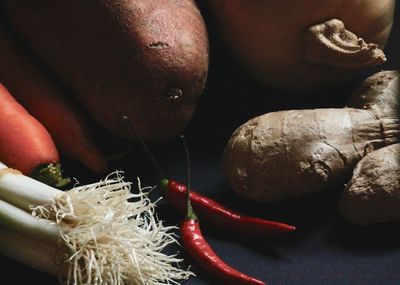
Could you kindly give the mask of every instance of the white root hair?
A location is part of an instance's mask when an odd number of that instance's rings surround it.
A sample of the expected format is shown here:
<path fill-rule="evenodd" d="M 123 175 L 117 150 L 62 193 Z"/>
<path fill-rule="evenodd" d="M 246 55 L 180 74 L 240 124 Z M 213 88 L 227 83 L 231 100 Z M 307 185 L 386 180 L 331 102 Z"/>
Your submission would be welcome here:
<path fill-rule="evenodd" d="M 169 244 L 178 243 L 173 232 L 176 226 L 165 226 L 158 219 L 155 212 L 155 204 L 149 200 L 148 194 L 152 187 L 142 187 L 138 178 L 138 194 L 131 193 L 131 183 L 124 181 L 123 172 L 116 171 L 101 181 L 93 184 L 75 187 L 59 196 L 53 204 L 33 208 L 33 214 L 39 218 L 50 220 L 58 225 L 63 256 L 60 284 L 87 285 L 136 285 L 141 284 L 146 285 L 179 284 L 177 280 L 187 279 L 194 274 L 187 269 L 180 269 L 181 260 L 176 255 L 167 255 L 163 251 Z"/>

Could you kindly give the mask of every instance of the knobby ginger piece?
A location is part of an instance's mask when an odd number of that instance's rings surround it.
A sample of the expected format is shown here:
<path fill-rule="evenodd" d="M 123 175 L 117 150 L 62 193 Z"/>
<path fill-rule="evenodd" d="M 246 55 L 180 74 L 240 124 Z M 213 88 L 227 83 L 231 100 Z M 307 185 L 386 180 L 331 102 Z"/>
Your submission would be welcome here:
<path fill-rule="evenodd" d="M 342 195 L 339 207 L 341 214 L 354 224 L 363 225 L 386 222 L 394 220 L 400 219 L 400 144 L 394 144 L 372 152 L 366 156 L 357 164 L 352 178 Z"/>

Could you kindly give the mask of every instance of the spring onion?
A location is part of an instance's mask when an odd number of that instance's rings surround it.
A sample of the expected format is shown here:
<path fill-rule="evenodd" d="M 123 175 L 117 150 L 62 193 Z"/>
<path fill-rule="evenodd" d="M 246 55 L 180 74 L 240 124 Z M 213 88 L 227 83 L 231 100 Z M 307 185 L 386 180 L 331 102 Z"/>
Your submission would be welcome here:
<path fill-rule="evenodd" d="M 179 268 L 182 260 L 175 255 L 164 254 L 165 247 L 176 242 L 174 232 L 175 226 L 166 226 L 156 218 L 155 205 L 147 196 L 152 187 L 142 187 L 138 178 L 138 193 L 131 192 L 131 183 L 124 181 L 123 173 L 118 171 L 111 174 L 101 181 L 92 184 L 75 187 L 67 191 L 59 190 L 23 175 L 0 162 L 0 253 L 33 268 L 58 276 L 61 284 L 91 284 L 95 285 L 106 284 L 120 285 L 135 284 L 177 284 L 178 280 L 188 279 L 193 274 L 189 270 Z"/>

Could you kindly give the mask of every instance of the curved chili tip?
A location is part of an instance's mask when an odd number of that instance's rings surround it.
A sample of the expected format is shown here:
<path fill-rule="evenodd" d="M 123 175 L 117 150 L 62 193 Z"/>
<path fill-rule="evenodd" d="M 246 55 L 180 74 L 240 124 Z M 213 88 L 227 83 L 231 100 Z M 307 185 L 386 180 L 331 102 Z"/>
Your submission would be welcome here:
<path fill-rule="evenodd" d="M 244 215 L 238 212 L 228 208 L 219 203 L 192 190 L 190 192 L 190 198 L 193 208 L 200 220 L 212 225 L 241 233 L 241 234 L 256 235 L 264 235 L 281 234 L 295 231 L 296 227 L 295 226 L 275 221 L 268 220 Z M 184 214 L 186 213 L 185 200 L 186 190 L 186 186 L 177 182 L 167 179 L 163 179 L 161 183 L 164 189 L 164 196 L 168 202 L 180 212 Z"/>
<path fill-rule="evenodd" d="M 266 285 L 266 283 L 251 276 L 245 274 L 232 267 L 223 261 L 213 250 L 203 236 L 200 228 L 200 224 L 198 220 L 189 219 L 185 219 L 181 224 L 180 228 L 182 241 L 185 248 L 188 253 L 197 264 L 205 271 L 219 280 L 225 285 Z"/>

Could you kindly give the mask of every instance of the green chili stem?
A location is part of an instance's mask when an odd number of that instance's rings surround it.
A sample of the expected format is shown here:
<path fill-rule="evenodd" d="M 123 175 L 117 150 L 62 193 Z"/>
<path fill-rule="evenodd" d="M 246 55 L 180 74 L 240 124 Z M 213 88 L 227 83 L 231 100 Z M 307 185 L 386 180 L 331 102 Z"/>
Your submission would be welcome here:
<path fill-rule="evenodd" d="M 166 176 L 163 171 L 153 154 L 150 150 L 147 144 L 142 137 L 137 131 L 134 127 L 131 121 L 128 117 L 124 115 L 122 118 L 125 121 L 128 128 L 133 138 L 133 137 L 137 138 L 139 142 L 142 146 L 146 153 L 149 157 L 160 177 L 161 181 L 166 180 L 167 180 Z"/>
<path fill-rule="evenodd" d="M 192 207 L 190 199 L 190 185 L 191 177 L 190 164 L 190 160 L 189 151 L 183 134 L 180 137 L 182 141 L 184 147 L 186 160 L 187 167 L 186 190 L 186 207 L 187 209 L 186 218 L 192 220 L 197 220 L 197 217 Z"/>

